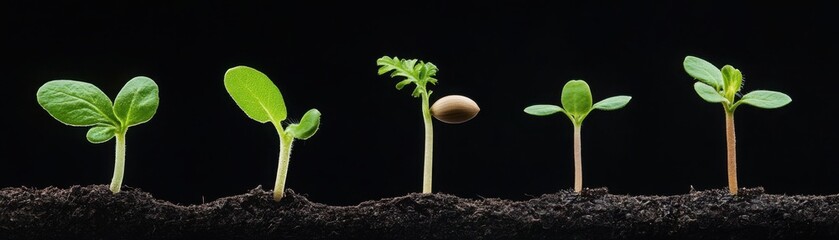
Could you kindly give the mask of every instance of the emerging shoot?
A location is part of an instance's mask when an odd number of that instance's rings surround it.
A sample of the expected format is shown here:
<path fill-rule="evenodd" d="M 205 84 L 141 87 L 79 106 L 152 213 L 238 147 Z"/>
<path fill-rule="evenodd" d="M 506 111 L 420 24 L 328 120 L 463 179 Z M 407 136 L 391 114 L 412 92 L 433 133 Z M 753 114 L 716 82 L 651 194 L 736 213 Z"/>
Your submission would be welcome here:
<path fill-rule="evenodd" d="M 125 162 L 125 138 L 128 128 L 149 121 L 155 114 L 159 104 L 159 90 L 157 84 L 148 77 L 139 76 L 130 80 L 121 90 L 113 103 L 109 97 L 97 87 L 89 83 L 71 80 L 57 80 L 49 81 L 39 88 L 37 95 L 38 103 L 53 117 L 66 125 L 80 127 L 91 127 L 88 131 L 86 137 L 89 142 L 97 144 L 106 142 L 112 138 L 116 138 L 116 146 L 114 172 L 110 186 L 110 190 L 114 193 L 119 193 L 122 184 Z"/>
<path fill-rule="evenodd" d="M 423 193 L 432 193 L 432 165 L 433 143 L 433 135 L 432 116 L 429 103 L 429 97 L 433 91 L 427 89 L 427 83 L 436 84 L 437 80 L 434 78 L 439 69 L 430 62 L 419 61 L 416 59 L 401 59 L 394 57 L 383 56 L 377 60 L 378 74 L 382 75 L 389 72 L 391 77 L 403 77 L 405 78 L 396 84 L 396 89 L 400 90 L 408 84 L 416 84 L 411 96 L 417 98 L 421 98 L 421 110 L 423 117 L 425 129 L 425 142 L 424 163 L 423 186 Z"/>
<path fill-rule="evenodd" d="M 606 110 L 614 110 L 624 107 L 631 100 L 631 96 L 616 96 L 605 99 L 593 104 L 592 95 L 588 84 L 582 80 L 571 80 L 565 84 L 562 91 L 561 100 L 562 107 L 554 105 L 545 104 L 533 105 L 523 109 L 526 113 L 537 116 L 545 116 L 560 112 L 564 113 L 572 122 L 574 127 L 574 148 L 575 170 L 575 178 L 574 191 L 578 193 L 582 191 L 581 128 L 583 121 L 593 109 Z"/>
<path fill-rule="evenodd" d="M 255 69 L 245 66 L 237 66 L 227 70 L 224 77 L 225 88 L 236 103 L 245 113 L 250 118 L 261 123 L 272 122 L 279 136 L 280 142 L 279 162 L 273 195 L 274 201 L 280 201 L 283 196 L 285 183 L 292 145 L 294 139 L 306 140 L 315 134 L 319 127 L 321 113 L 316 109 L 311 109 L 306 112 L 299 123 L 288 124 L 284 130 L 281 122 L 287 118 L 287 113 L 284 101 L 280 92 L 276 85 L 264 74 Z"/>
<path fill-rule="evenodd" d="M 737 107 L 742 104 L 746 104 L 761 108 L 770 109 L 782 107 L 790 103 L 792 99 L 787 95 L 781 92 L 762 90 L 756 90 L 748 93 L 741 96 L 739 100 L 734 100 L 739 93 L 743 84 L 743 78 L 741 72 L 730 65 L 726 65 L 720 69 L 705 60 L 692 56 L 687 56 L 683 63 L 685 71 L 698 82 L 694 83 L 694 89 L 701 98 L 708 102 L 715 103 L 721 103 L 725 112 L 727 151 L 727 165 L 729 186 L 729 190 L 732 195 L 738 194 L 738 188 L 736 172 L 736 143 L 734 123 L 734 113 Z"/>

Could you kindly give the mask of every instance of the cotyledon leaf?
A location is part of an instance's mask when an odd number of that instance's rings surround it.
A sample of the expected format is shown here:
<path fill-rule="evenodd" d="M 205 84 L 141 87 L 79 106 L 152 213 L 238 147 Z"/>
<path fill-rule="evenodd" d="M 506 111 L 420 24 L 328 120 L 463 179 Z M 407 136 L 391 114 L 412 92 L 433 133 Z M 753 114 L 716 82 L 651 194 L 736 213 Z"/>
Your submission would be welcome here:
<path fill-rule="evenodd" d="M 524 109 L 524 113 L 525 112 L 531 115 L 540 116 L 546 116 L 551 115 L 558 112 L 563 112 L 564 110 L 560 107 L 555 105 L 545 104 L 540 104 L 536 105 L 533 105 L 528 107 Z"/>
<path fill-rule="evenodd" d="M 97 144 L 106 142 L 115 136 L 116 129 L 112 126 L 97 126 L 89 129 L 86 135 L 86 137 L 89 142 Z"/>
<path fill-rule="evenodd" d="M 730 102 L 716 90 L 712 87 L 702 82 L 694 82 L 694 88 L 698 95 L 706 101 L 713 103 L 726 102 Z"/>
<path fill-rule="evenodd" d="M 121 89 L 114 102 L 114 112 L 116 116 L 122 123 L 126 127 L 140 124 L 149 121 L 155 114 L 159 105 L 159 89 L 157 84 L 149 77 L 139 76 L 132 79 Z"/>
<path fill-rule="evenodd" d="M 792 99 L 787 95 L 780 92 L 764 90 L 756 90 L 746 94 L 739 100 L 738 104 L 746 104 L 761 108 L 769 109 L 782 107 L 790 103 Z"/>
<path fill-rule="evenodd" d="M 717 67 L 710 63 L 700 58 L 692 56 L 687 56 L 683 62 L 683 66 L 686 72 L 691 76 L 697 80 L 715 88 L 716 89 L 722 88 L 724 83 L 723 78 L 721 71 Z"/>
<path fill-rule="evenodd" d="M 46 83 L 39 88 L 37 92 L 37 101 L 49 114 L 59 121 L 67 125 L 74 126 L 111 125 L 115 125 L 119 122 L 113 113 L 112 103 L 105 93 L 95 86 L 89 83 L 72 80 L 54 80 Z"/>
<path fill-rule="evenodd" d="M 245 66 L 237 66 L 227 70 L 224 77 L 224 84 L 227 91 L 241 109 L 251 118 L 261 123 L 265 123 L 270 121 L 277 124 L 281 121 L 286 119 L 287 113 L 283 98 L 277 86 L 263 73 L 253 68 Z"/>
<path fill-rule="evenodd" d="M 311 109 L 306 112 L 299 123 L 291 124 L 287 125 L 286 132 L 293 137 L 298 139 L 305 140 L 309 138 L 315 134 L 319 128 L 321 113 L 316 109 Z"/>
<path fill-rule="evenodd" d="M 631 96 L 612 96 L 614 97 L 607 98 L 600 101 L 594 104 L 593 107 L 594 109 L 605 110 L 612 110 L 619 109 L 627 105 L 630 100 L 631 100 Z"/>

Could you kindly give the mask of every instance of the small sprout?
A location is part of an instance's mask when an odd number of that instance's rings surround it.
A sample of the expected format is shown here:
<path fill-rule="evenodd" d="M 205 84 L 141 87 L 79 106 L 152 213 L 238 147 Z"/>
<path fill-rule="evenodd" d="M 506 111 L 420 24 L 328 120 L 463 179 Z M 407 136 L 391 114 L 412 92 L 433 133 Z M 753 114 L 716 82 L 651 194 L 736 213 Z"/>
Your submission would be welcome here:
<path fill-rule="evenodd" d="M 736 144 L 734 122 L 734 112 L 739 105 L 746 104 L 761 108 L 769 109 L 782 107 L 790 103 L 792 99 L 787 95 L 781 92 L 762 90 L 756 90 L 743 95 L 738 101 L 734 99 L 739 93 L 743 84 L 742 72 L 730 65 L 726 65 L 721 69 L 702 59 L 691 56 L 687 56 L 683 63 L 685 71 L 698 82 L 694 83 L 694 89 L 701 98 L 708 102 L 715 103 L 721 103 L 725 109 L 726 129 L 728 178 L 729 184 L 729 190 L 732 195 L 736 195 L 738 191 L 738 187 L 736 173 Z"/>
<path fill-rule="evenodd" d="M 132 79 L 124 86 L 118 94 L 113 104 L 108 96 L 97 87 L 89 83 L 71 80 L 57 80 L 49 81 L 39 88 L 37 95 L 38 103 L 53 117 L 66 125 L 80 127 L 91 127 L 87 133 L 86 137 L 89 142 L 97 144 L 106 142 L 112 138 L 116 137 L 116 147 L 114 173 L 109 189 L 114 193 L 118 193 L 122 185 L 125 161 L 125 136 L 129 127 L 144 123 L 150 120 L 155 114 L 159 104 L 159 91 L 157 85 L 151 78 L 140 76 Z"/>
<path fill-rule="evenodd" d="M 560 112 L 564 113 L 572 121 L 574 128 L 574 147 L 575 169 L 575 177 L 574 192 L 582 192 L 581 141 L 581 128 L 583 121 L 593 109 L 606 110 L 613 110 L 622 108 L 631 100 L 631 96 L 616 96 L 605 99 L 593 104 L 592 95 L 588 84 L 582 80 L 571 80 L 565 84 L 562 91 L 561 100 L 562 107 L 546 104 L 533 105 L 523 109 L 526 113 L 537 116 L 545 116 Z"/>
<path fill-rule="evenodd" d="M 400 90 L 407 85 L 412 83 L 416 85 L 411 96 L 421 98 L 421 109 L 423 117 L 425 129 L 425 142 L 424 163 L 423 186 L 423 193 L 432 193 L 432 166 L 433 144 L 433 135 L 432 116 L 429 107 L 429 97 L 433 91 L 427 89 L 427 83 L 436 84 L 437 80 L 435 76 L 439 69 L 430 62 L 419 61 L 416 59 L 400 59 L 397 57 L 392 57 L 385 56 L 377 59 L 378 74 L 381 75 L 392 71 L 390 77 L 402 77 L 406 78 L 396 84 L 396 89 Z"/>
<path fill-rule="evenodd" d="M 299 123 L 288 124 L 284 130 L 281 122 L 287 118 L 287 113 L 284 101 L 280 92 L 276 85 L 264 74 L 255 69 L 245 66 L 238 66 L 229 69 L 225 74 L 224 79 L 225 88 L 236 103 L 250 118 L 261 123 L 271 122 L 278 133 L 280 142 L 279 162 L 273 195 L 274 201 L 280 201 L 283 196 L 285 183 L 292 145 L 294 139 L 306 140 L 315 134 L 319 127 L 321 113 L 316 109 L 311 109 L 306 112 Z"/>
<path fill-rule="evenodd" d="M 433 116 L 440 121 L 451 124 L 459 124 L 470 120 L 476 116 L 480 109 L 476 102 L 467 97 L 459 95 L 449 95 L 439 99 L 433 104 L 430 109 L 432 116 Z"/>

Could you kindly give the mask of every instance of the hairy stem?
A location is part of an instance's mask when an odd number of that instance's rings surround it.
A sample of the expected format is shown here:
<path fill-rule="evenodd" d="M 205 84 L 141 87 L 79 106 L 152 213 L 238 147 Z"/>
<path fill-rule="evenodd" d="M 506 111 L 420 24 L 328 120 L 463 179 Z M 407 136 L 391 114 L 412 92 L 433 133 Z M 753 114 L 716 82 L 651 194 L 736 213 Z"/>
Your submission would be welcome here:
<path fill-rule="evenodd" d="M 124 168 L 125 162 L 125 135 L 127 131 L 115 134 L 116 141 L 115 156 L 114 174 L 110 185 L 110 189 L 113 193 L 117 193 L 121 190 L 121 186 L 123 181 Z"/>
<path fill-rule="evenodd" d="M 736 195 L 738 192 L 738 188 L 736 166 L 736 140 L 735 135 L 734 116 L 732 111 L 726 111 L 726 130 L 727 152 L 727 166 L 728 174 L 729 190 L 732 195 Z"/>
<path fill-rule="evenodd" d="M 279 162 L 275 184 L 273 192 L 273 197 L 274 201 L 280 201 L 284 194 L 284 188 L 289 164 L 292 145 L 294 138 L 286 136 L 284 133 L 280 133 L 280 143 Z"/>
<path fill-rule="evenodd" d="M 582 163 L 581 158 L 582 160 L 581 151 L 581 128 L 580 124 L 574 124 L 574 154 L 575 172 L 575 176 L 574 191 L 578 193 L 582 191 Z"/>
<path fill-rule="evenodd" d="M 422 108 L 425 130 L 425 139 L 424 162 L 423 187 L 423 193 L 432 193 L 432 170 L 433 142 L 433 133 L 432 118 L 429 107 L 429 93 L 422 93 Z"/>

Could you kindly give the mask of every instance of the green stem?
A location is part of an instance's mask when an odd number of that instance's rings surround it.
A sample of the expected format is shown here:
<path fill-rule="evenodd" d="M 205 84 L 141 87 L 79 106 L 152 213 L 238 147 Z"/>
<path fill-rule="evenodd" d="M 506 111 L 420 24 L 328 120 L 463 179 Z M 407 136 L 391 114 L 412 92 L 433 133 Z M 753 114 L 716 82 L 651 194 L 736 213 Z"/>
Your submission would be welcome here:
<path fill-rule="evenodd" d="M 114 172 L 112 180 L 110 186 L 110 190 L 115 194 L 120 191 L 123 180 L 124 169 L 125 161 L 125 136 L 126 132 L 118 133 L 115 134 L 116 141 L 115 158 Z"/>
<path fill-rule="evenodd" d="M 738 192 L 738 187 L 736 165 L 736 142 L 734 120 L 734 116 L 732 111 L 726 111 L 726 130 L 727 152 L 727 166 L 728 174 L 729 190 L 732 195 L 736 195 Z"/>
<path fill-rule="evenodd" d="M 581 124 L 574 124 L 574 154 L 575 172 L 575 176 L 574 191 L 578 193 L 582 191 L 582 163 L 581 158 L 582 160 L 581 151 Z"/>
<path fill-rule="evenodd" d="M 274 201 L 280 201 L 284 194 L 284 188 L 289 164 L 290 160 L 290 156 L 292 145 L 294 138 L 287 135 L 283 133 L 280 133 L 280 145 L 279 162 L 275 184 L 275 187 L 273 191 L 273 197 Z"/>
<path fill-rule="evenodd" d="M 432 193 L 432 170 L 433 142 L 433 133 L 432 118 L 429 107 L 429 94 L 424 92 L 422 95 L 422 109 L 425 128 L 425 139 L 424 162 L 423 187 L 423 193 Z"/>

